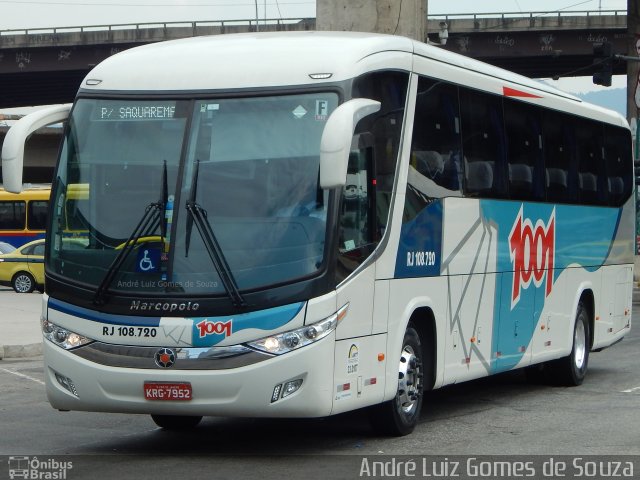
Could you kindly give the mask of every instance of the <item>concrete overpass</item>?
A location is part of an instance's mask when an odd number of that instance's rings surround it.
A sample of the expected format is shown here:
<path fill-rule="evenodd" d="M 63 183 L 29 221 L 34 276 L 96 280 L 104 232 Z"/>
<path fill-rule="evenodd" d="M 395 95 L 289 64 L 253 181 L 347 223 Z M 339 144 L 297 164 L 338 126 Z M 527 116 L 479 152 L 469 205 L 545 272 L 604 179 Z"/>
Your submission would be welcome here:
<path fill-rule="evenodd" d="M 442 22 L 448 26 L 448 41 L 442 48 L 471 57 L 535 78 L 544 78 L 558 76 L 580 76 L 593 74 L 593 44 L 604 41 L 613 43 L 615 53 L 635 55 L 627 33 L 627 10 L 609 10 L 605 11 L 563 12 L 503 13 L 498 16 L 494 14 L 468 14 L 435 16 L 429 17 L 428 36 L 431 41 L 438 43 Z M 625 61 L 614 64 L 614 74 L 627 74 L 627 69 Z"/>
<path fill-rule="evenodd" d="M 141 44 L 193 36 L 255 31 L 315 30 L 315 19 L 285 19 L 256 23 L 251 20 L 235 22 L 203 22 L 121 25 L 10 31 L 0 31 L 0 108 L 71 102 L 82 79 L 95 64 L 115 53 Z M 427 29 L 429 40 L 438 43 L 442 21 L 447 24 L 448 40 L 442 48 L 483 60 L 534 77 L 549 77 L 574 72 L 579 75 L 590 74 L 593 55 L 593 42 L 613 41 L 617 53 L 626 53 L 629 49 L 625 11 L 552 13 L 548 12 L 442 16 L 429 17 Z M 28 141 L 25 158 L 25 182 L 50 181 L 61 133 L 60 128 L 42 129 Z M 0 145 L 8 127 L 0 117 Z M 615 67 L 615 73 L 626 74 L 626 65 L 622 62 Z"/>
<path fill-rule="evenodd" d="M 205 22 L 94 26 L 30 30 L 0 31 L 0 80 L 3 86 L 0 90 L 0 108 L 68 102 L 72 100 L 82 79 L 94 65 L 113 54 L 140 44 L 199 35 L 208 35 L 250 31 L 315 30 L 315 18 L 262 21 Z M 543 12 L 429 17 L 427 30 L 429 39 L 437 42 L 441 22 L 447 22 L 449 39 L 444 48 L 486 61 L 532 77 L 549 77 L 568 74 L 582 68 L 576 74 L 590 74 L 594 42 L 606 40 L 614 43 L 616 52 L 627 53 L 626 11 L 620 11 L 551 13 Z M 624 63 L 616 66 L 616 73 L 626 73 Z"/>
<path fill-rule="evenodd" d="M 252 20 L 233 22 L 206 22 L 95 26 L 30 30 L 18 30 L 0 31 L 0 82 L 3 86 L 0 90 L 0 108 L 72 102 L 83 78 L 97 63 L 118 52 L 139 45 L 167 40 L 196 36 L 256 31 L 311 30 L 315 28 L 315 19 L 280 20 L 258 25 Z"/>

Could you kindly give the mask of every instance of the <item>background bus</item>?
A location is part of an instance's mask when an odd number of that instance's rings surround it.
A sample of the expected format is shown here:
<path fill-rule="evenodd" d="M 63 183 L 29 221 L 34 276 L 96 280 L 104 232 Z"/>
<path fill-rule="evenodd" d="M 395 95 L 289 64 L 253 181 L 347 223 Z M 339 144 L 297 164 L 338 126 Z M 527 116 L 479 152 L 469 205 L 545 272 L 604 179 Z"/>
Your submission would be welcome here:
<path fill-rule="evenodd" d="M 51 189 L 51 185 L 30 186 L 19 193 L 11 193 L 0 187 L 0 241 L 8 243 L 17 248 L 31 241 L 45 237 L 49 200 Z"/>
<path fill-rule="evenodd" d="M 22 137 L 36 125 L 69 117 L 57 169 L 48 231 L 43 331 L 48 399 L 56 409 L 150 414 L 164 428 L 194 427 L 203 416 L 318 417 L 368 407 L 375 428 L 396 435 L 408 434 L 419 421 L 425 391 L 521 367 L 565 386 L 582 384 L 590 355 L 621 340 L 630 329 L 634 227 L 633 173 L 630 130 L 624 118 L 545 85 L 470 59 L 400 37 L 358 33 L 291 32 L 267 34 L 224 35 L 167 42 L 131 49 L 108 58 L 88 74 L 73 107 L 57 107 L 22 119 L 8 132 L 3 149 L 4 185 L 20 191 Z M 87 229 L 87 246 L 64 245 L 69 224 Z M 66 211 L 65 205 L 75 188 L 82 200 Z"/>

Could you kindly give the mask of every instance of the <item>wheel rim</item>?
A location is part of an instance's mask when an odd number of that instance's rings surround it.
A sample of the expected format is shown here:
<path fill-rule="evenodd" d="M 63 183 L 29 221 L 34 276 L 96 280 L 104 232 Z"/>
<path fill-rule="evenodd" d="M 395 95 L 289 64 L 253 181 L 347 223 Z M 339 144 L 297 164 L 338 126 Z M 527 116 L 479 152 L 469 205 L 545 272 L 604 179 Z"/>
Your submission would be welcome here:
<path fill-rule="evenodd" d="M 421 366 L 413 348 L 409 345 L 405 345 L 401 354 L 399 365 L 399 374 L 397 398 L 398 410 L 408 416 L 412 414 L 416 409 L 421 391 Z"/>
<path fill-rule="evenodd" d="M 26 293 L 30 291 L 32 284 L 31 279 L 26 275 L 19 275 L 15 280 L 14 285 L 15 283 L 15 288 L 18 292 L 22 293 Z"/>
<path fill-rule="evenodd" d="M 586 333 L 584 323 L 581 319 L 578 319 L 578 323 L 576 325 L 574 337 L 574 362 L 577 369 L 580 370 L 582 369 L 585 363 L 586 353 Z"/>

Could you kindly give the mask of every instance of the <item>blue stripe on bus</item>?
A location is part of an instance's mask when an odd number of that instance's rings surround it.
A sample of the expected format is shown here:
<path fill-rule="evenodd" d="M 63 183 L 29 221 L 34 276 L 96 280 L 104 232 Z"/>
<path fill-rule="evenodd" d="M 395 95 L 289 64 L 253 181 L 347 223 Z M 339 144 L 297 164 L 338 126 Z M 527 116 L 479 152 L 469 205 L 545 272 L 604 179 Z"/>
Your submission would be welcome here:
<path fill-rule="evenodd" d="M 4 231 L 6 232 L 0 232 L 0 241 L 8 243 L 17 248 L 19 248 L 28 243 L 35 240 L 44 239 L 46 234 L 44 232 L 40 233 L 35 233 L 19 232 L 11 233 Z"/>
<path fill-rule="evenodd" d="M 548 295 L 553 293 L 554 284 L 560 275 L 570 266 L 580 266 L 590 273 L 599 270 L 607 259 L 614 245 L 623 209 L 616 208 L 509 202 L 481 200 L 481 212 L 486 223 L 494 225 L 497 229 L 498 245 L 496 272 L 502 272 L 496 279 L 493 341 L 492 352 L 500 352 L 500 356 L 491 359 L 491 372 L 496 373 L 512 369 L 521 361 L 532 340 Z M 528 228 L 529 242 L 539 240 L 546 235 L 553 246 L 553 276 L 548 278 L 550 265 L 541 265 L 547 272 L 539 272 L 542 277 L 539 286 L 535 285 L 533 277 L 528 278 L 529 284 L 525 286 L 524 273 L 514 272 L 514 255 L 511 249 L 510 238 L 516 227 L 518 218 L 522 220 L 521 229 Z M 612 262 L 617 262 L 618 258 L 612 258 Z M 546 260 L 539 259 L 544 264 Z M 516 290 L 518 297 L 514 298 Z"/>
<path fill-rule="evenodd" d="M 496 265 L 488 266 L 490 272 L 498 272 L 496 276 L 491 367 L 491 372 L 495 373 L 512 369 L 521 361 L 532 340 L 548 295 L 552 294 L 555 281 L 569 267 L 580 267 L 589 272 L 596 272 L 608 259 L 611 264 L 628 263 L 633 247 L 626 239 L 616 240 L 622 216 L 622 208 L 534 203 L 493 200 L 480 200 L 481 224 L 493 226 L 497 233 Z M 402 225 L 398 250 L 396 256 L 395 278 L 415 278 L 441 275 L 443 230 L 443 200 L 437 200 L 426 207 L 412 220 Z M 521 242 L 553 242 L 553 273 L 548 278 L 550 265 L 536 266 L 544 269 L 537 272 L 538 278 L 535 283 L 531 271 L 515 271 L 516 253 L 512 251 L 511 238 L 517 226 L 521 228 Z"/>
<path fill-rule="evenodd" d="M 228 338 L 226 333 L 203 333 L 198 326 L 202 324 L 202 322 L 216 324 L 225 324 L 229 323 L 232 334 L 247 329 L 256 329 L 268 331 L 277 329 L 285 325 L 294 319 L 305 306 L 304 302 L 291 304 L 237 315 L 210 317 L 189 318 L 193 321 L 192 345 L 196 347 L 206 347 L 215 345 Z"/>
<path fill-rule="evenodd" d="M 26 257 L 16 258 L 2 258 L 0 259 L 0 263 L 37 263 L 42 264 L 44 263 L 44 259 L 32 259 L 25 256 Z"/>
<path fill-rule="evenodd" d="M 193 323 L 193 346 L 200 347 L 217 345 L 227 337 L 223 334 L 207 334 L 201 337 L 200 330 L 197 325 L 203 322 L 220 323 L 231 322 L 233 333 L 252 328 L 266 331 L 275 329 L 287 324 L 294 319 L 305 306 L 304 302 L 291 304 L 232 316 L 190 317 L 185 318 Z M 49 298 L 48 307 L 53 310 L 79 318 L 106 324 L 130 326 L 160 327 L 161 317 L 151 317 L 120 315 L 102 313 Z"/>
<path fill-rule="evenodd" d="M 76 317 L 88 320 L 107 324 L 133 326 L 159 327 L 160 323 L 160 317 L 150 317 L 136 316 L 118 315 L 99 312 L 70 304 L 49 297 L 48 307 L 53 310 Z"/>

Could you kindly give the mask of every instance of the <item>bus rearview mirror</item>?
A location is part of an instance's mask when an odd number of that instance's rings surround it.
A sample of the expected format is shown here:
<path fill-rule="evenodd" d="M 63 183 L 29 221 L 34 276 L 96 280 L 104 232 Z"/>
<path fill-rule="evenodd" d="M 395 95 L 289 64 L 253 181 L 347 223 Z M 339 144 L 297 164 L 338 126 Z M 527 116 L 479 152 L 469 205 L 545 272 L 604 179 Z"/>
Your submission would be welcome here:
<path fill-rule="evenodd" d="M 349 100 L 341 105 L 330 115 L 324 128 L 321 140 L 320 157 L 320 188 L 327 189 L 345 186 L 349 156 L 353 135 L 358 122 L 365 117 L 378 111 L 381 105 L 379 101 L 363 98 Z"/>
<path fill-rule="evenodd" d="M 20 193 L 22 190 L 23 169 L 24 163 L 24 150 L 25 144 L 30 135 L 37 130 L 42 127 L 63 121 L 68 117 L 71 108 L 71 104 L 65 104 L 42 109 L 25 116 L 16 122 L 9 130 L 6 135 L 2 148 L 1 158 L 2 160 L 2 167 L 3 185 L 6 190 L 13 193 Z"/>

